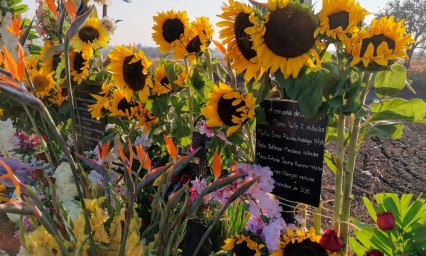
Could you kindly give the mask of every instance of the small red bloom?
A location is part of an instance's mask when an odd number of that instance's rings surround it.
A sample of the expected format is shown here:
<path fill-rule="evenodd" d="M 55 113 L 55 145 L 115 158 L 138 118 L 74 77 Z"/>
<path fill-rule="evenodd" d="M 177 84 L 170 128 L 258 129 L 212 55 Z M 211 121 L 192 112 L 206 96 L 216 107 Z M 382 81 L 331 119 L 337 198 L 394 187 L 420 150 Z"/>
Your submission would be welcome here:
<path fill-rule="evenodd" d="M 384 231 L 388 231 L 393 229 L 395 224 L 395 220 L 391 212 L 385 212 L 381 213 L 378 213 L 377 216 L 377 224 L 379 228 L 380 229 Z"/>
<path fill-rule="evenodd" d="M 371 251 L 367 252 L 365 256 L 384 256 L 384 253 L 381 251 L 377 249 L 372 249 L 374 250 L 369 250 Z"/>
<path fill-rule="evenodd" d="M 31 178 L 35 181 L 37 181 L 43 177 L 43 170 L 39 169 L 36 169 L 32 171 L 31 174 Z"/>
<path fill-rule="evenodd" d="M 338 236 L 336 231 L 334 230 L 326 230 L 324 234 L 322 235 L 319 244 L 325 249 L 332 252 L 337 252 L 341 250 L 341 249 L 344 245 L 343 240 L 339 237 Z"/>

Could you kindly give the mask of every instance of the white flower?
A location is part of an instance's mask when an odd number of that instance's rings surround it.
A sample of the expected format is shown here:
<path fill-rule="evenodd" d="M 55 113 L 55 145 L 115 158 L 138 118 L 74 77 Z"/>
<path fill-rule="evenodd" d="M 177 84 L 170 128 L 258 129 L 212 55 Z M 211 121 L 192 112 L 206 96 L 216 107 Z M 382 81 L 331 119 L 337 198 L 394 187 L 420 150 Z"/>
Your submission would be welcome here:
<path fill-rule="evenodd" d="M 63 206 L 67 213 L 70 220 L 74 221 L 73 222 L 80 216 L 81 212 L 81 203 L 75 200 L 71 200 L 71 201 L 64 202 L 62 206 Z"/>
<path fill-rule="evenodd" d="M 113 34 L 117 26 L 116 25 L 116 21 L 114 19 L 107 17 L 103 17 L 100 21 L 107 30 L 110 33 L 108 34 Z"/>
<path fill-rule="evenodd" d="M 136 137 L 134 144 L 136 146 L 143 145 L 141 146 L 145 149 L 148 148 L 152 146 L 153 140 L 149 135 L 150 131 L 144 132 L 143 133 L 144 127 L 143 125 L 140 129 L 141 132 L 139 136 Z"/>
<path fill-rule="evenodd" d="M 56 180 L 55 181 L 55 188 L 58 201 L 63 202 L 65 202 L 73 200 L 78 194 L 76 186 L 73 177 L 71 168 L 69 163 L 68 162 L 65 162 L 61 163 L 57 168 L 53 176 Z"/>
<path fill-rule="evenodd" d="M 103 179 L 102 175 L 95 171 L 96 170 L 91 170 L 89 174 L 88 173 L 88 177 L 94 185 L 102 184 Z"/>
<path fill-rule="evenodd" d="M 15 146 L 13 138 L 15 134 L 16 130 L 13 126 L 13 124 L 10 118 L 9 118 L 5 121 L 1 121 L 0 119 L 0 154 L 6 152 L 8 152 L 15 148 Z"/>

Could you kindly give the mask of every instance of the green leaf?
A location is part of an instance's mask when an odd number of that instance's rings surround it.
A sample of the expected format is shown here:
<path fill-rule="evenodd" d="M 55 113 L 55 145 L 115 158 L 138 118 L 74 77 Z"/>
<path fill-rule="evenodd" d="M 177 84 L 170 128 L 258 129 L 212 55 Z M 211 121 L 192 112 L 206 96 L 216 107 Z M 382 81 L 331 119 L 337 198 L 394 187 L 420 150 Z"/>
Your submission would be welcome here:
<path fill-rule="evenodd" d="M 366 206 L 367 210 L 374 221 L 375 222 L 377 221 L 377 217 L 376 215 L 377 213 L 372 203 L 368 198 L 364 196 L 363 199 L 364 205 Z"/>
<path fill-rule="evenodd" d="M 390 99 L 386 99 L 379 103 L 371 105 L 372 114 L 368 121 L 368 122 L 379 121 L 406 121 L 411 122 L 426 123 L 425 117 L 426 115 L 426 102 L 420 99 L 416 99 L 406 100 L 399 98 L 394 98 Z"/>
<path fill-rule="evenodd" d="M 364 141 L 372 137 L 387 138 L 397 139 L 401 138 L 403 131 L 404 125 L 397 123 L 391 123 L 387 124 L 377 123 L 379 124 L 368 125 L 363 127 L 361 131 L 362 137 L 362 141 Z"/>
<path fill-rule="evenodd" d="M 393 64 L 389 70 L 382 71 L 378 72 L 375 78 L 374 88 L 378 97 L 383 98 L 387 98 L 395 95 L 401 91 L 404 87 L 406 82 L 406 78 L 407 72 L 404 66 L 397 64 Z"/>
<path fill-rule="evenodd" d="M 367 251 L 367 249 L 357 241 L 357 240 L 352 237 L 349 238 L 349 243 L 350 247 L 357 256 L 364 256 Z"/>
<path fill-rule="evenodd" d="M 285 90 L 286 95 L 292 99 L 296 100 L 297 99 L 298 99 L 302 91 L 302 88 L 298 86 L 296 86 L 296 80 L 291 77 L 285 79 L 283 74 L 279 71 L 278 71 L 274 74 L 275 76 L 275 78 L 279 85 L 281 89 Z"/>
<path fill-rule="evenodd" d="M 337 159 L 330 151 L 326 151 L 324 155 L 324 161 L 325 161 L 327 165 L 334 174 L 336 174 L 337 170 Z"/>

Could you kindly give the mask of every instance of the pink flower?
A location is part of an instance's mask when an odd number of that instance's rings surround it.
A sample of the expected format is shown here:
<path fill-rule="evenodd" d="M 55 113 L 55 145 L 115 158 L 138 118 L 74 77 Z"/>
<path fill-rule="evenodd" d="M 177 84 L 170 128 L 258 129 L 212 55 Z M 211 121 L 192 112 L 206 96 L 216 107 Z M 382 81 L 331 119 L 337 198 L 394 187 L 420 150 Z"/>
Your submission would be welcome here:
<path fill-rule="evenodd" d="M 204 121 L 203 122 L 200 128 L 199 127 L 199 132 L 200 134 L 204 134 L 208 137 L 210 138 L 214 136 L 214 133 L 212 129 L 206 125 Z"/>
<path fill-rule="evenodd" d="M 391 212 L 385 212 L 381 213 L 378 213 L 377 216 L 377 224 L 379 228 L 380 229 L 384 231 L 388 231 L 393 229 L 395 224 L 395 220 Z"/>
<path fill-rule="evenodd" d="M 334 230 L 326 230 L 326 232 L 322 235 L 319 243 L 320 243 L 323 248 L 329 251 L 333 252 L 337 252 L 341 250 L 341 249 L 344 245 L 343 240 L 339 237 L 338 236 L 336 231 Z"/>

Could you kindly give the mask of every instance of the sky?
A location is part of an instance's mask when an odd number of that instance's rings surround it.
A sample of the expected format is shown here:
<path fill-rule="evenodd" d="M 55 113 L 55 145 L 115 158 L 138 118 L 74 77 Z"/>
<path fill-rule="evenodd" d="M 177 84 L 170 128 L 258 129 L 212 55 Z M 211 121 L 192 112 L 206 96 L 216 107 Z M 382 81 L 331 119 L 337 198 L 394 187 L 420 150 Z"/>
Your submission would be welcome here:
<path fill-rule="evenodd" d="M 200 16 L 204 16 L 209 17 L 211 24 L 213 24 L 215 30 L 214 39 L 218 39 L 218 29 L 215 25 L 220 19 L 216 16 L 221 12 L 222 0 L 132 0 L 130 4 L 122 0 L 112 0 L 112 4 L 108 10 L 108 16 L 116 20 L 121 20 L 110 41 L 110 45 L 123 44 L 136 44 L 140 43 L 144 46 L 156 46 L 152 38 L 153 28 L 153 18 L 158 12 L 172 10 L 186 11 L 191 21 Z M 384 7 L 388 0 L 357 0 L 361 5 L 371 13 L 377 12 Z M 27 13 L 27 18 L 32 18 L 35 12 L 36 0 L 23 0 L 23 2 L 29 5 L 30 9 Z M 316 10 L 319 10 L 321 6 L 321 1 L 317 0 L 312 0 L 316 7 Z M 102 12 L 100 7 L 97 7 L 98 15 L 101 16 Z M 366 21 L 371 20 L 373 15 L 369 16 Z M 241 2 L 248 3 L 248 0 L 241 0 Z"/>

